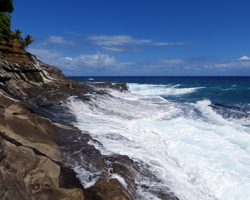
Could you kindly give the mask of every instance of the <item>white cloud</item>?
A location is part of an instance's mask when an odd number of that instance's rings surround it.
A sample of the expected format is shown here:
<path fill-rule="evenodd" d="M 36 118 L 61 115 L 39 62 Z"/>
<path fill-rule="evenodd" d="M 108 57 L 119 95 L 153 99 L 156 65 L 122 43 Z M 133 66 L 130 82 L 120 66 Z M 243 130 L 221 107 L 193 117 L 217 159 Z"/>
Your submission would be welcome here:
<path fill-rule="evenodd" d="M 228 61 L 223 63 L 216 63 L 215 62 L 214 67 L 224 68 L 231 69 L 239 69 L 246 68 L 244 69 L 249 68 L 250 70 L 250 58 L 246 57 L 248 56 L 244 56 L 240 58 L 240 59 Z"/>
<path fill-rule="evenodd" d="M 33 48 L 29 48 L 29 50 L 32 54 L 36 55 L 37 59 L 41 60 L 41 61 L 53 66 L 59 67 L 62 69 L 67 68 L 71 68 L 70 64 L 74 61 L 73 60 L 71 57 L 64 57 L 62 52 L 58 52 L 57 50 L 51 49 L 47 49 L 39 48 L 31 47 Z"/>
<path fill-rule="evenodd" d="M 161 59 L 157 61 L 150 63 L 144 65 L 143 68 L 147 70 L 148 74 L 154 74 L 160 72 L 165 75 L 221 75 L 250 75 L 250 59 L 235 60 L 229 61 L 221 62 L 212 58 L 194 57 L 193 58 L 175 59 Z M 241 73 L 244 71 L 246 73 Z"/>
<path fill-rule="evenodd" d="M 79 55 L 81 56 L 77 58 L 78 62 L 80 62 L 87 66 L 93 67 L 102 66 L 113 66 L 117 64 L 117 62 L 114 57 L 115 56 L 110 56 L 106 54 L 102 54 L 98 52 L 96 55 L 84 54 L 86 55 Z"/>
<path fill-rule="evenodd" d="M 137 50 L 136 46 L 147 45 L 159 46 L 176 45 L 182 45 L 193 44 L 189 42 L 154 42 L 154 40 L 150 39 L 135 39 L 131 36 L 127 35 L 117 35 L 113 36 L 103 35 L 93 35 L 95 36 L 91 36 L 87 39 L 92 40 L 94 44 L 106 50 L 120 52 L 130 50 Z"/>
<path fill-rule="evenodd" d="M 48 64 L 59 67 L 63 70 L 64 73 L 78 75 L 83 75 L 88 73 L 93 74 L 98 74 L 100 75 L 104 73 L 107 75 L 109 74 L 111 75 L 115 73 L 119 75 L 190 75 L 250 75 L 250 59 L 244 59 L 221 62 L 212 58 L 201 57 L 197 57 L 180 59 L 160 59 L 153 62 L 144 63 L 122 62 L 118 61 L 115 57 L 104 53 L 98 52 L 95 54 L 81 54 L 74 56 L 66 56 L 61 52 L 51 49 L 45 49 L 36 47 L 30 47 L 29 51 L 37 56 L 37 58 Z"/>
<path fill-rule="evenodd" d="M 249 60 L 250 58 L 246 56 L 244 56 L 238 59 L 239 60 Z"/>
<path fill-rule="evenodd" d="M 176 45 L 185 45 L 192 44 L 194 43 L 188 42 L 169 42 L 171 43 L 167 42 L 155 42 L 151 44 L 157 46 L 161 46 Z"/>
<path fill-rule="evenodd" d="M 38 59 L 41 59 L 42 61 L 47 60 L 51 62 L 49 63 L 53 63 L 58 59 L 62 57 L 62 53 L 55 50 L 51 50 L 40 48 L 31 47 L 30 49 L 29 47 L 29 52 L 30 52 L 38 57 Z"/>
<path fill-rule="evenodd" d="M 171 43 L 163 42 L 157 42 L 153 43 L 153 45 L 158 46 L 164 46 L 171 45 Z"/>
<path fill-rule="evenodd" d="M 74 60 L 70 57 L 65 57 L 65 59 L 72 61 Z"/>
<path fill-rule="evenodd" d="M 77 45 L 78 43 L 76 41 L 68 39 L 62 38 L 64 37 L 56 36 L 50 36 L 44 40 L 46 41 L 44 42 L 49 43 L 54 43 L 68 45 Z"/>
<path fill-rule="evenodd" d="M 151 39 L 136 39 L 129 35 L 112 35 L 114 36 L 106 35 L 93 35 L 88 37 L 87 39 L 92 42 L 88 43 L 81 41 L 77 41 L 72 39 L 64 38 L 65 37 L 51 35 L 43 40 L 43 43 L 39 45 L 45 46 L 49 43 L 64 45 L 84 46 L 95 47 L 100 48 L 109 51 L 118 52 L 133 51 L 137 51 L 141 49 L 139 47 L 146 45 L 158 46 L 179 45 L 186 45 L 191 44 L 193 43 L 187 42 L 156 42 L 155 40 Z"/>
<path fill-rule="evenodd" d="M 127 62 L 120 62 L 115 59 L 114 56 L 109 56 L 108 54 L 104 54 L 99 52 L 96 53 L 98 54 L 87 54 L 81 55 L 75 58 L 75 65 L 78 66 L 84 66 L 86 69 L 91 70 L 101 69 L 104 70 L 117 70 L 124 69 L 129 66 L 133 65 L 135 63 Z"/>
<path fill-rule="evenodd" d="M 213 66 L 221 68 L 222 67 L 223 68 L 230 67 L 231 64 L 229 63 L 219 63 L 221 64 L 216 64 Z"/>
<path fill-rule="evenodd" d="M 101 35 L 99 36 L 91 36 L 87 39 L 94 41 L 95 41 L 95 43 L 99 45 L 107 46 L 118 45 L 116 46 L 127 44 L 147 44 L 152 42 L 152 40 L 140 39 L 135 39 L 131 36 L 127 35 L 121 35 L 111 36 L 105 35 Z"/>
<path fill-rule="evenodd" d="M 102 48 L 109 51 L 120 52 L 126 51 L 125 50 L 126 48 L 119 46 L 103 46 Z"/>
<path fill-rule="evenodd" d="M 94 72 L 99 70 L 103 71 L 108 70 L 119 70 L 129 68 L 130 68 L 136 63 L 128 62 L 120 62 L 116 60 L 114 56 L 112 56 L 98 52 L 95 54 L 84 54 L 72 57 L 67 57 L 63 56 L 63 54 L 55 50 L 38 48 L 30 48 L 29 51 L 37 56 L 37 58 L 46 63 L 50 65 L 56 66 L 61 68 L 62 70 L 73 71 L 83 71 L 85 70 Z"/>
<path fill-rule="evenodd" d="M 159 62 L 163 64 L 163 63 L 166 64 L 172 64 L 170 65 L 177 64 L 183 64 L 184 62 L 184 60 L 180 59 L 161 59 Z"/>
<path fill-rule="evenodd" d="M 134 51 L 138 49 L 138 46 L 152 43 L 153 40 L 141 39 L 135 39 L 131 36 L 127 35 L 117 35 L 113 36 L 103 35 L 93 35 L 95 36 L 90 36 L 88 39 L 92 41 L 94 45 L 105 50 L 119 52 L 129 51 L 133 50 Z"/>

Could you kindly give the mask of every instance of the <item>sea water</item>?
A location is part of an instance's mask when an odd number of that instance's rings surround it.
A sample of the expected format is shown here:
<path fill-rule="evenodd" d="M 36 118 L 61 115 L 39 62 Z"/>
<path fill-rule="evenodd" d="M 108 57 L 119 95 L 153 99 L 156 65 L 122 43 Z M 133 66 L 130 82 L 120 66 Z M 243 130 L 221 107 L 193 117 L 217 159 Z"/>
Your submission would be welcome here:
<path fill-rule="evenodd" d="M 142 183 L 138 181 L 137 185 L 146 184 L 151 188 L 169 187 L 180 200 L 250 200 L 250 77 L 84 77 L 84 79 L 92 78 L 96 80 L 106 80 L 126 82 L 130 88 L 130 92 L 124 93 L 113 91 L 110 95 L 88 94 L 93 99 L 89 101 L 80 101 L 75 98 L 70 99 L 68 106 L 77 118 L 76 126 L 84 131 L 88 131 L 92 137 L 102 143 L 104 147 L 96 146 L 102 153 L 108 155 L 114 153 L 129 156 L 133 161 L 140 160 L 147 164 L 150 171 L 162 181 L 158 183 Z M 145 199 L 160 199 L 139 187 L 137 193 Z M 126 183 L 121 177 L 117 176 L 124 185 L 126 188 Z M 80 82 L 83 77 L 73 77 Z"/>

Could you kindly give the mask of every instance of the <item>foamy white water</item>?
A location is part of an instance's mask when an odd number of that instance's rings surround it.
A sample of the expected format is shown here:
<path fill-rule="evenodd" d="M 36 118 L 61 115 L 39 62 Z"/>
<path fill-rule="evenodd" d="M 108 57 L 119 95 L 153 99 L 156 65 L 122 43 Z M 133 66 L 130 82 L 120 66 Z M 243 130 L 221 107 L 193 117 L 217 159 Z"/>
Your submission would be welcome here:
<path fill-rule="evenodd" d="M 198 89 L 203 88 L 201 87 L 181 88 L 177 88 L 179 85 L 180 84 L 172 85 L 171 84 L 167 85 L 170 87 L 166 87 L 166 85 L 159 85 L 145 84 L 141 84 L 131 83 L 129 86 L 132 92 L 134 92 L 138 95 L 181 95 L 193 92 L 197 90 Z"/>
<path fill-rule="evenodd" d="M 108 95 L 95 95 L 91 101 L 84 102 L 71 98 L 68 105 L 76 116 L 78 121 L 76 126 L 82 130 L 88 131 L 93 138 L 101 142 L 104 147 L 96 146 L 103 154 L 110 154 L 114 152 L 124 155 L 128 155 L 132 160 L 140 160 L 148 164 L 150 169 L 162 182 L 160 183 L 141 183 L 138 179 L 138 185 L 145 184 L 152 186 L 162 187 L 166 186 L 172 190 L 180 199 L 187 200 L 246 200 L 250 198 L 250 129 L 235 123 L 224 119 L 213 111 L 209 106 L 211 102 L 209 100 L 199 101 L 195 103 L 179 103 L 167 101 L 158 95 L 180 95 L 194 92 L 200 88 L 185 88 L 180 89 L 173 85 L 168 88 L 157 85 L 148 85 L 130 84 L 131 93 L 114 93 L 113 97 Z M 138 193 L 140 193 L 147 199 L 159 199 L 152 194 L 146 192 L 138 187 Z"/>

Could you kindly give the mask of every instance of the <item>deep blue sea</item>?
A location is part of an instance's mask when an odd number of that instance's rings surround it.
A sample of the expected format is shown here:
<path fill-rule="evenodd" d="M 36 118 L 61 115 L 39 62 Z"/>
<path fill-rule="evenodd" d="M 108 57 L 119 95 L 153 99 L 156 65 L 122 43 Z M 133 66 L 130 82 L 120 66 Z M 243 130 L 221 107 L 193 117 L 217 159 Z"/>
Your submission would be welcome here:
<path fill-rule="evenodd" d="M 132 76 L 120 77 L 95 77 L 71 77 L 77 80 L 93 78 L 95 80 L 109 80 L 119 82 L 134 83 L 143 85 L 144 84 L 157 86 L 160 88 L 166 88 L 166 93 L 159 94 L 163 97 L 172 101 L 187 102 L 195 102 L 199 100 L 209 99 L 213 103 L 243 103 L 250 104 L 250 77 L 201 77 L 165 77 L 167 76 L 159 77 L 136 77 Z M 174 87 L 177 91 L 182 90 L 193 88 L 197 88 L 192 92 L 188 93 L 174 94 L 175 91 L 167 91 Z"/>
<path fill-rule="evenodd" d="M 93 138 L 102 143 L 104 147 L 96 146 L 103 154 L 117 153 L 128 156 L 135 161 L 140 160 L 147 164 L 149 170 L 159 178 L 161 182 L 154 182 L 145 178 L 138 180 L 138 199 L 159 199 L 156 192 L 150 192 L 141 186 L 146 185 L 150 188 L 161 188 L 168 187 L 182 200 L 250 200 L 250 77 L 95 77 L 72 77 L 80 83 L 84 79 L 93 79 L 100 82 L 106 80 L 121 82 L 127 82 L 131 91 L 127 93 L 120 93 L 116 91 L 109 91 L 111 95 L 86 94 L 93 99 L 85 103 L 72 98 L 68 105 L 77 118 L 76 126 L 89 132 Z M 126 188 L 126 183 L 122 176 L 118 178 Z"/>

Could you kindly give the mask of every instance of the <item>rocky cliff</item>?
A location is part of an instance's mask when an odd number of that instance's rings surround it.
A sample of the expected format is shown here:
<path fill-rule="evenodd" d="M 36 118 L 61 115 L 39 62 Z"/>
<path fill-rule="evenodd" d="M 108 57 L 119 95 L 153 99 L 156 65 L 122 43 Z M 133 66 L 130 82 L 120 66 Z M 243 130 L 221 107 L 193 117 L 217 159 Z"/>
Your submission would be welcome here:
<path fill-rule="evenodd" d="M 115 179 L 109 179 L 105 168 L 102 155 L 93 146 L 86 144 L 91 137 L 86 133 L 82 133 L 76 128 L 68 124 L 71 116 L 57 118 L 50 110 L 59 108 L 60 112 L 64 112 L 60 103 L 70 96 L 83 96 L 90 89 L 87 85 L 81 86 L 76 82 L 65 77 L 59 68 L 53 67 L 36 60 L 35 56 L 23 50 L 21 45 L 17 38 L 12 34 L 9 41 L 0 44 L 0 184 L 0 199 L 6 199 L 19 200 L 26 199 L 53 200 L 60 199 L 69 200 L 74 199 L 78 200 L 87 199 L 133 199 L 130 195 L 119 181 Z M 72 159 L 80 159 L 66 156 L 81 148 L 81 153 L 90 163 L 93 166 L 104 172 L 95 185 L 85 190 L 76 176 L 75 172 L 71 169 Z M 72 143 L 77 137 L 77 142 Z"/>

